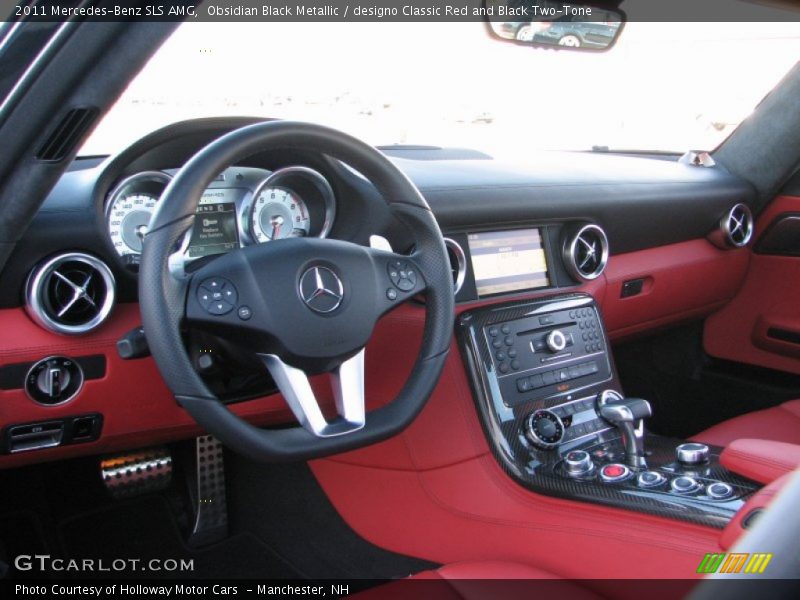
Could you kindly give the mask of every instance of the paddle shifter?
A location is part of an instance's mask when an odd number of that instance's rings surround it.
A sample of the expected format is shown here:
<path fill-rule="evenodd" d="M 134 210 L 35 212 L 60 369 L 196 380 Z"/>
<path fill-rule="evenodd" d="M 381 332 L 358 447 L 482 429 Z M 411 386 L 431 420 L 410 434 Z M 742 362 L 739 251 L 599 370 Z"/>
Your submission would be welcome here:
<path fill-rule="evenodd" d="M 600 394 L 597 402 L 599 415 L 620 429 L 622 434 L 625 450 L 627 464 L 632 467 L 641 468 L 647 468 L 644 450 L 644 419 L 652 416 L 652 408 L 647 400 L 636 398 L 625 398 L 614 390 L 606 390 Z"/>

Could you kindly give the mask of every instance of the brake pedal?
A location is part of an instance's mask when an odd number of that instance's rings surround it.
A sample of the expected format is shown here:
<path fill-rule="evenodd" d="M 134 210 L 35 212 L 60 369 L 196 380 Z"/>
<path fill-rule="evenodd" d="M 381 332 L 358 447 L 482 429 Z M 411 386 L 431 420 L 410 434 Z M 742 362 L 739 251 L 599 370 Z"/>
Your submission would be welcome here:
<path fill-rule="evenodd" d="M 200 546 L 214 543 L 226 538 L 228 534 L 228 516 L 226 494 L 223 445 L 211 435 L 196 438 L 195 460 L 196 466 L 194 504 L 195 513 L 194 524 L 187 543 L 193 546 Z"/>
<path fill-rule="evenodd" d="M 100 469 L 103 482 L 110 495 L 116 499 L 129 498 L 144 494 L 166 489 L 172 480 L 172 456 L 165 447 L 155 447 L 142 450 L 109 456 L 101 459 Z"/>

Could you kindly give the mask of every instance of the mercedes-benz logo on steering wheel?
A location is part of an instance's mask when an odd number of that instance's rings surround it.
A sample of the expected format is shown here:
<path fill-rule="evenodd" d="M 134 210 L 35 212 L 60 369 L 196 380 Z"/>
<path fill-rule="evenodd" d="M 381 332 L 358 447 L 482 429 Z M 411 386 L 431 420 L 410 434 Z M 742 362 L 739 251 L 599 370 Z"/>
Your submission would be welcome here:
<path fill-rule="evenodd" d="M 330 313 L 341 305 L 343 298 L 343 284 L 337 275 L 328 267 L 316 266 L 306 270 L 301 277 L 299 283 L 299 294 L 306 305 L 312 310 L 319 313 Z"/>

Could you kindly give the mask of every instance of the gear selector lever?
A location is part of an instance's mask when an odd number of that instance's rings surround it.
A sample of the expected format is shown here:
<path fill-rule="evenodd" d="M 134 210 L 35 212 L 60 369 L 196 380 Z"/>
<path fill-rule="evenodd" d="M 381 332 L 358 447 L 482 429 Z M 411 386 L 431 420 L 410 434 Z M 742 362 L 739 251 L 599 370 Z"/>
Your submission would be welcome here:
<path fill-rule="evenodd" d="M 643 468 L 647 467 L 644 449 L 644 419 L 652 416 L 652 410 L 649 402 L 643 399 L 635 398 L 625 398 L 617 392 L 612 390 L 606 390 L 599 395 L 597 403 L 599 415 L 620 429 L 622 434 L 627 462 L 630 467 Z"/>

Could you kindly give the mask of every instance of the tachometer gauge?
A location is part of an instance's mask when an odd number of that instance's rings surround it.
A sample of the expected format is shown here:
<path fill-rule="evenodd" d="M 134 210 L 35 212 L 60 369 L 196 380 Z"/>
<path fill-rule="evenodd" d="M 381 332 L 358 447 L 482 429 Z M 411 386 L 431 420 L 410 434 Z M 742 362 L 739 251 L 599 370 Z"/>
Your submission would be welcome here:
<path fill-rule="evenodd" d="M 298 165 L 281 168 L 272 173 L 258 185 L 244 211 L 244 219 L 245 243 L 262 243 L 286 238 L 311 236 L 325 238 L 331 230 L 335 215 L 335 198 L 332 188 L 323 175 L 316 171 L 307 167 Z"/>
<path fill-rule="evenodd" d="M 306 204 L 298 194 L 289 189 L 277 186 L 268 186 L 261 189 L 252 204 L 252 213 L 250 217 L 251 233 L 256 242 L 261 243 L 269 241 L 291 237 L 302 237 L 308 235 L 311 222 Z"/>
<path fill-rule="evenodd" d="M 160 196 L 171 178 L 165 173 L 154 171 L 139 173 L 123 180 L 111 194 L 106 207 L 108 234 L 115 249 L 122 258 L 141 254 L 143 240 Z"/>

